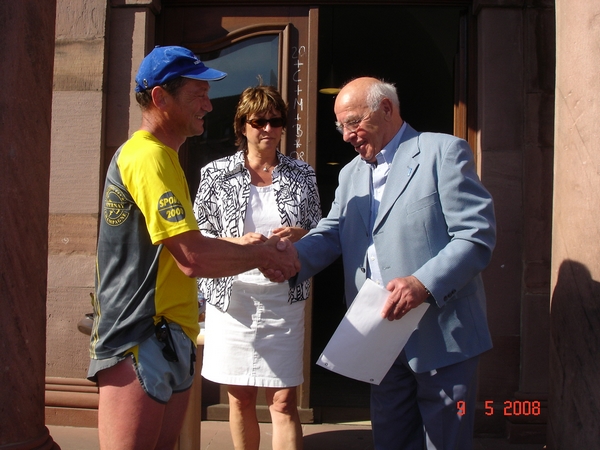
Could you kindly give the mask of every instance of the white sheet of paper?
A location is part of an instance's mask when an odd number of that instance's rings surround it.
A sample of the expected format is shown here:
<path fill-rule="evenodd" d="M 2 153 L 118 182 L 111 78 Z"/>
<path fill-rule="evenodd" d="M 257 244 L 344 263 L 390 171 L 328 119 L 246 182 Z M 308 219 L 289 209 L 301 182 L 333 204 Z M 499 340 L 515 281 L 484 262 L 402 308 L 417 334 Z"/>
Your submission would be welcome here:
<path fill-rule="evenodd" d="M 368 278 L 317 361 L 319 365 L 344 376 L 373 384 L 379 384 L 389 370 L 430 305 L 426 302 L 411 310 L 399 320 L 390 321 L 381 317 L 381 311 L 388 296 L 389 292 Z"/>

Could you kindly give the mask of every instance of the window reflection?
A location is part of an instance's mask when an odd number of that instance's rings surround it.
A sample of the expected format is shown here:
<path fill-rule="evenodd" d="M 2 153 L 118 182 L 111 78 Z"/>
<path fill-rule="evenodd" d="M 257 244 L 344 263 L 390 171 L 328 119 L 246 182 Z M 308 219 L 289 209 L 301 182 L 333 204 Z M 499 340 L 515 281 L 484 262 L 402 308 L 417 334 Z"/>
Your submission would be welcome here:
<path fill-rule="evenodd" d="M 188 151 L 186 172 L 192 195 L 195 195 L 199 179 L 199 171 L 201 167 L 213 160 L 232 154 L 236 151 L 233 121 L 238 100 L 241 93 L 245 88 L 257 85 L 259 75 L 262 79 L 264 84 L 278 86 L 279 35 L 263 35 L 244 40 L 221 50 L 199 54 L 200 59 L 208 65 L 229 74 L 226 78 L 220 81 L 212 82 L 209 93 L 213 109 L 205 118 L 205 131 L 202 135 L 188 139 Z"/>
<path fill-rule="evenodd" d="M 212 83 L 210 94 L 213 99 L 223 98 L 234 95 L 238 96 L 246 87 L 257 85 L 257 75 L 261 76 L 266 85 L 278 86 L 278 63 L 279 41 L 278 35 L 266 35 L 245 40 L 218 51 L 198 55 L 200 59 L 210 66 L 226 72 L 228 76 L 221 82 Z"/>

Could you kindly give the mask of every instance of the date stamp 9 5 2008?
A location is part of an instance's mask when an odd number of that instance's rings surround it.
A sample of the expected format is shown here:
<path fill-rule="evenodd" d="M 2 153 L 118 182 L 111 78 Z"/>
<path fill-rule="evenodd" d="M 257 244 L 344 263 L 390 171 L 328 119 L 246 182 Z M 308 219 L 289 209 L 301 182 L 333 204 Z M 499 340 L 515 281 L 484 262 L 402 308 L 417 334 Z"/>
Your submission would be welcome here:
<path fill-rule="evenodd" d="M 541 414 L 541 405 L 540 401 L 531 401 L 507 400 L 502 403 L 501 409 L 504 416 L 536 416 Z M 490 416 L 494 415 L 500 409 L 494 407 L 494 400 L 484 400 L 485 410 L 485 415 Z M 466 405 L 464 401 L 459 401 L 456 403 L 457 409 L 457 414 L 460 416 L 465 415 L 466 411 Z"/>

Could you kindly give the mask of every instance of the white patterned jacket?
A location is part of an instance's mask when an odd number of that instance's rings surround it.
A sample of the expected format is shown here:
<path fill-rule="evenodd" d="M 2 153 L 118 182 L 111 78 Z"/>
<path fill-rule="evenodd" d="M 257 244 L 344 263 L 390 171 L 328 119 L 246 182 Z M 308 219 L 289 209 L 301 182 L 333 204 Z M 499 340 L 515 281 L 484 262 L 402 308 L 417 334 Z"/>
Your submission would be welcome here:
<path fill-rule="evenodd" d="M 213 161 L 201 169 L 201 179 L 194 204 L 194 211 L 200 231 L 204 236 L 216 238 L 221 237 L 242 237 L 246 212 L 249 201 L 251 177 L 244 164 L 244 152 L 238 151 L 233 155 Z M 314 169 L 308 164 L 277 152 L 278 164 L 273 170 L 272 175 L 273 188 L 282 226 L 299 227 L 309 230 L 315 227 L 321 218 L 321 207 Z M 233 280 L 233 276 L 213 279 L 199 278 L 199 291 L 209 303 L 224 311 L 228 310 Z M 308 280 L 289 290 L 289 303 L 307 300 L 311 282 Z"/>

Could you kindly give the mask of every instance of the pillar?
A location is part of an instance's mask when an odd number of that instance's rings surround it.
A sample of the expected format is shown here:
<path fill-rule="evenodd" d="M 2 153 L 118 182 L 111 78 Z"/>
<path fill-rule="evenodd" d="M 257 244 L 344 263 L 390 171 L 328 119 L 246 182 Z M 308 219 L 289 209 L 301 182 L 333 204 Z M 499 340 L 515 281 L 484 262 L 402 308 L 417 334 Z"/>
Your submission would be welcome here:
<path fill-rule="evenodd" d="M 44 400 L 47 254 L 52 84 L 56 1 L 20 0 L 0 2 L 0 78 L 3 92 L 0 96 L 0 132 L 2 147 L 0 154 L 0 301 L 0 449 L 58 449 L 45 426 L 44 415 Z"/>
<path fill-rule="evenodd" d="M 548 384 L 548 347 L 552 204 L 553 118 L 554 90 L 554 20 L 553 0 L 539 0 L 524 8 L 522 0 L 475 0 L 474 11 L 477 16 L 477 48 L 478 126 L 482 181 L 490 190 L 494 198 L 498 228 L 497 243 L 491 264 L 483 274 L 488 298 L 488 316 L 494 348 L 481 357 L 479 401 L 486 406 L 485 412 L 476 417 L 476 431 L 488 434 L 501 433 L 509 437 L 511 443 L 545 442 Z"/>

